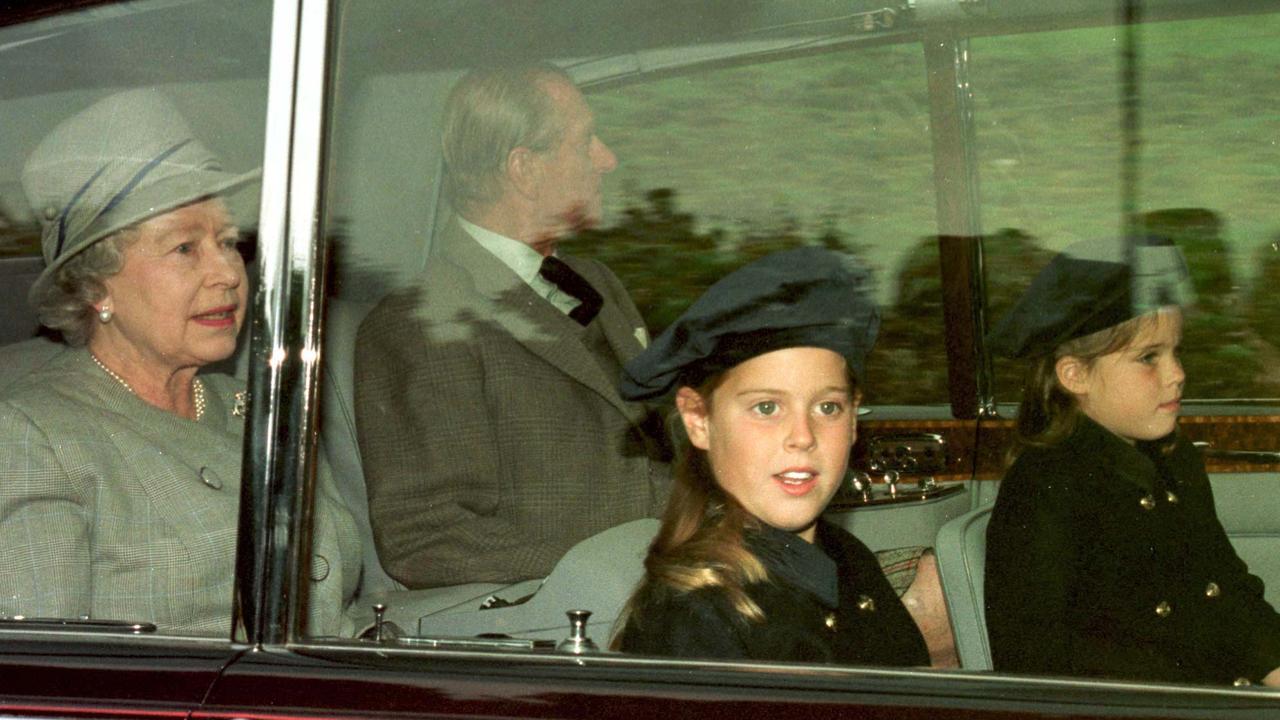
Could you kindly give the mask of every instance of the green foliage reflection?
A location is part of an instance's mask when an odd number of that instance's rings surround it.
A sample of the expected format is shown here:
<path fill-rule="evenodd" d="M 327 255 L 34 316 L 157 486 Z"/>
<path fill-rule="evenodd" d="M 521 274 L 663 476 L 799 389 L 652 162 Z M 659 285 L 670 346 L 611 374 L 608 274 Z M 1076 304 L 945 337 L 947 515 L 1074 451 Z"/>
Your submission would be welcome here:
<path fill-rule="evenodd" d="M 702 231 L 699 217 L 678 207 L 676 190 L 657 188 L 628 205 L 617 225 L 586 231 L 563 244 L 566 252 L 597 258 L 615 271 L 630 291 L 653 333 L 661 332 L 712 283 L 742 265 L 771 252 L 807 245 L 818 245 L 866 259 L 866 248 L 829 226 L 807 231 L 794 218 L 782 217 L 765 227 L 745 222 L 731 230 L 716 226 Z M 1261 252 L 1257 267 L 1262 280 L 1246 293 L 1234 278 L 1229 245 L 1221 238 L 1222 222 L 1214 212 L 1196 207 L 1151 211 L 1144 218 L 1149 231 L 1174 239 L 1186 255 L 1198 303 L 1187 311 L 1183 350 L 1191 397 L 1280 397 L 1280 299 L 1270 288 L 1280 287 L 1280 238 Z M 880 404 L 935 404 L 948 395 L 938 238 L 926 237 L 913 242 L 888 289 L 880 338 L 868 366 L 869 402 Z M 988 297 L 987 318 L 990 324 L 1007 311 L 1053 254 L 1039 239 L 1019 229 L 1004 229 L 982 238 Z M 997 399 L 1011 402 L 1020 396 L 1021 364 L 996 359 Z"/>

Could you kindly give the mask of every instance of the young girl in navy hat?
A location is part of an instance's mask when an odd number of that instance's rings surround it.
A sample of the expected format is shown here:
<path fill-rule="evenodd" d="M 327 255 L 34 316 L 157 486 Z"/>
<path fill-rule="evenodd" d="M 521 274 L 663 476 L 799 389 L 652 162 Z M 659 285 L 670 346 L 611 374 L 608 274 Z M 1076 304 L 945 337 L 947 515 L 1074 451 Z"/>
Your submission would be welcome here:
<path fill-rule="evenodd" d="M 1217 517 L 1203 461 L 1195 447 L 1176 430 L 1185 377 L 1179 358 L 1183 314 L 1177 303 L 1186 284 L 1185 266 L 1175 247 L 1149 239 L 1126 248 L 1119 242 L 1079 244 L 1056 256 L 991 335 L 995 351 L 1028 361 L 1012 463 L 1004 478 L 988 525 L 985 589 L 986 616 L 995 670 L 1200 683 L 1280 684 L 1280 618 L 1263 597 L 1263 586 L 1235 553 Z"/>
<path fill-rule="evenodd" d="M 629 652 L 692 657 L 926 666 L 930 660 L 924 639 L 868 548 L 849 533 L 819 517 L 844 478 L 850 449 L 855 439 L 860 378 L 879 323 L 879 313 L 868 293 L 868 274 L 831 252 L 811 248 L 770 255 L 720 280 L 644 352 L 625 367 L 621 393 L 630 400 L 653 399 L 673 392 L 685 441 L 662 526 L 646 557 L 646 575 L 623 613 L 613 647 Z"/>

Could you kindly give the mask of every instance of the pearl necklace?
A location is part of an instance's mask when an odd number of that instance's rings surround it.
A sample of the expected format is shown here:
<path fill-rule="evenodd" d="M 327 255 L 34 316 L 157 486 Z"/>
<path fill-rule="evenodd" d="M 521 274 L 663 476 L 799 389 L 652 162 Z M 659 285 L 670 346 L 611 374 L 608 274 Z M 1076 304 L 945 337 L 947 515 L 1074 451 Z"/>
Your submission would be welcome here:
<path fill-rule="evenodd" d="M 195 409 L 195 420 L 200 421 L 206 409 L 206 397 L 202 381 L 198 377 L 193 379 L 193 397 Z M 96 365 L 128 391 L 136 395 L 129 383 L 109 368 L 94 354 L 90 352 L 90 356 Z"/>

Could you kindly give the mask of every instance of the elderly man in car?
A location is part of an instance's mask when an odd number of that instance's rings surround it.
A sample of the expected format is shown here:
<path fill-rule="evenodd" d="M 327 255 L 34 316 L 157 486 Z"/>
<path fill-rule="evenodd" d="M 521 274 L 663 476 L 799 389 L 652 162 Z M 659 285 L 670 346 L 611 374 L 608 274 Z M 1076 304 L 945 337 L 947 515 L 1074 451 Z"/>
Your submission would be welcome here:
<path fill-rule="evenodd" d="M 385 297 L 360 326 L 356 354 L 356 397 L 358 432 L 378 553 L 389 573 L 410 589 L 477 582 L 512 582 L 546 575 L 565 551 L 578 541 L 615 525 L 660 513 L 670 482 L 659 424 L 647 407 L 622 400 L 615 387 L 620 366 L 643 349 L 648 337 L 641 316 L 617 277 L 601 263 L 557 254 L 558 240 L 600 220 L 602 178 L 616 167 L 616 157 L 596 135 L 593 114 L 569 76 L 551 65 L 478 70 L 461 79 L 447 101 L 443 139 L 448 188 L 458 216 L 433 242 L 427 268 L 414 286 Z"/>

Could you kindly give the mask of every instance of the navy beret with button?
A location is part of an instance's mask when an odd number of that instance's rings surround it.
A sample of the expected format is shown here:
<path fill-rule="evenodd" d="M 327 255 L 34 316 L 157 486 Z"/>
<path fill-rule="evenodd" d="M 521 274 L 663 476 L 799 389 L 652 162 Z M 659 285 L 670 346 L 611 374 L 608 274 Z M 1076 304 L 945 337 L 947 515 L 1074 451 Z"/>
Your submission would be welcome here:
<path fill-rule="evenodd" d="M 659 398 L 681 385 L 697 386 L 708 377 L 758 355 L 790 347 L 820 347 L 842 354 L 857 378 L 863 378 L 866 357 L 873 346 L 880 322 L 880 311 L 872 295 L 872 274 L 851 257 L 815 247 L 776 252 L 742 267 L 715 283 L 640 354 L 625 365 L 620 384 L 620 395 L 632 401 Z"/>
<path fill-rule="evenodd" d="M 1166 238 L 1151 236 L 1129 240 L 1119 239 L 1090 240 L 1075 243 L 1057 254 L 1035 278 L 1014 307 L 1003 316 L 987 337 L 991 350 L 998 355 L 1013 358 L 1038 357 L 1052 353 L 1064 342 L 1100 331 L 1163 306 L 1188 304 L 1193 299 L 1186 263 L 1179 250 Z"/>

